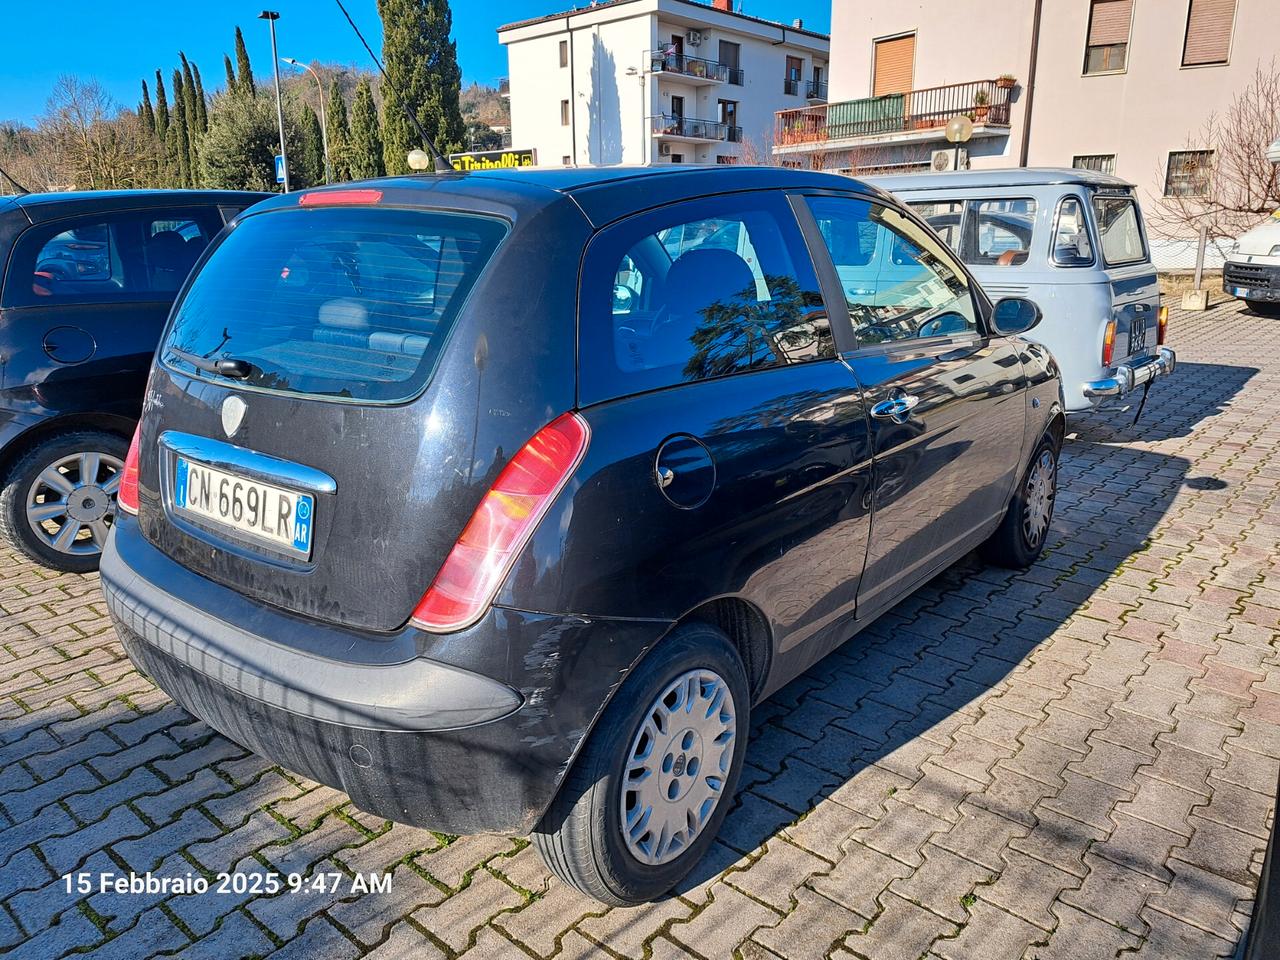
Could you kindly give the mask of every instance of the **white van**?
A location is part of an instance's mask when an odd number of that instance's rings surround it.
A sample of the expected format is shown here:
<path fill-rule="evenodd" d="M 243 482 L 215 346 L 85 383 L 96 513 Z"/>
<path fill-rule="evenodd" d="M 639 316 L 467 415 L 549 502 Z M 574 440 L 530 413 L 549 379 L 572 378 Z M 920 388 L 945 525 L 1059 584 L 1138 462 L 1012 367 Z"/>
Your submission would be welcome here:
<path fill-rule="evenodd" d="M 1242 234 L 1232 246 L 1223 269 L 1223 289 L 1228 294 L 1243 300 L 1256 313 L 1268 315 L 1280 315 L 1280 210 L 1276 210 L 1267 221 Z"/>

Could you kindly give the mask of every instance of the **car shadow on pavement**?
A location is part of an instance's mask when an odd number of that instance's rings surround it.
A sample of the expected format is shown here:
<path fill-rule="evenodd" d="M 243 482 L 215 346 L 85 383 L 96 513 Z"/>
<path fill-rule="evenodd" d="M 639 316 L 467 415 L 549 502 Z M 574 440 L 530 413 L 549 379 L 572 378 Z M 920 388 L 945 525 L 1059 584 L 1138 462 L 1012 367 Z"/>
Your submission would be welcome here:
<path fill-rule="evenodd" d="M 1109 724 L 1108 707 L 1126 698 L 1126 681 L 1147 668 L 1143 658 L 1156 647 L 1156 633 L 1126 621 L 1138 604 L 1122 573 L 1133 566 L 1149 579 L 1160 576 L 1168 551 L 1149 552 L 1150 537 L 1186 480 L 1189 461 L 1147 450 L 1079 439 L 1065 443 L 1050 543 L 1040 561 L 1024 573 L 987 567 L 971 553 L 754 709 L 743 783 L 714 848 L 675 892 L 697 901 L 724 870 L 744 867 L 779 836 L 811 853 L 811 886 L 871 919 L 881 887 L 866 902 L 841 894 L 867 886 L 856 874 L 920 863 L 927 838 L 985 868 L 993 880 L 1005 867 L 1000 855 L 1011 836 L 1031 836 L 1038 843 L 1084 851 L 1110 833 L 1106 808 L 1078 820 L 1036 806 L 1071 791 L 1069 763 L 1087 761 L 1091 735 Z M 1166 851 L 1150 850 L 1150 869 L 1162 869 Z M 1219 392 L 1210 405 L 1229 399 Z"/>

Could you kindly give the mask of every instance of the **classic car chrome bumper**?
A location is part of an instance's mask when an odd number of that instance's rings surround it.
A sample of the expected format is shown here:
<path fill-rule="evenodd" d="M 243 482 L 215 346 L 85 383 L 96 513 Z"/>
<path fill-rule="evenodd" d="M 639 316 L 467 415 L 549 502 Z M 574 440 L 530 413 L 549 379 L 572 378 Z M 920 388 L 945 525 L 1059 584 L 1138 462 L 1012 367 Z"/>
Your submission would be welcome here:
<path fill-rule="evenodd" d="M 1116 368 L 1114 376 L 1084 384 L 1083 394 L 1090 399 L 1121 396 L 1158 377 L 1172 373 L 1176 366 L 1176 354 L 1171 348 L 1161 347 L 1157 356 L 1143 358 L 1137 361 L 1119 364 Z"/>

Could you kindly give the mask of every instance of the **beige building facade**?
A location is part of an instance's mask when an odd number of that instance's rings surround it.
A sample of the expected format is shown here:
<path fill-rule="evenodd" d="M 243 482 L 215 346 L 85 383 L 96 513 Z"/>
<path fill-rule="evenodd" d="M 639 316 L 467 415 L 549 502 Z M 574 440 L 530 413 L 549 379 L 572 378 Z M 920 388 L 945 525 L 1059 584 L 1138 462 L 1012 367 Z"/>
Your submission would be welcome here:
<path fill-rule="evenodd" d="M 973 121 L 973 136 L 959 151 L 960 165 L 975 168 L 1011 166 L 1085 166 L 1120 176 L 1137 185 L 1149 219 L 1167 192 L 1193 197 L 1213 171 L 1212 144 L 1198 143 L 1211 114 L 1224 112 L 1261 67 L 1269 72 L 1280 59 L 1280 0 L 1004 0 L 996 5 L 986 0 L 833 0 L 830 98 L 827 104 L 779 113 L 772 150 L 784 163 L 836 170 L 904 170 L 952 169 L 957 149 L 945 139 L 945 121 L 960 113 Z M 1192 240 L 1152 235 L 1153 251 L 1161 267 L 1187 266 L 1195 259 Z"/>

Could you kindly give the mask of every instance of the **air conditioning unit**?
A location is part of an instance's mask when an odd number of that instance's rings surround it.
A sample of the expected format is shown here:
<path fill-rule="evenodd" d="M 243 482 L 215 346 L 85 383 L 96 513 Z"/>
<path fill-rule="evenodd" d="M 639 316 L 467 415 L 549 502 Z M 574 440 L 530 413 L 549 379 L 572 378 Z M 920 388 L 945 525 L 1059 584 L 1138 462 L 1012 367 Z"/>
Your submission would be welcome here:
<path fill-rule="evenodd" d="M 932 150 L 931 161 L 931 168 L 937 172 L 943 172 L 951 170 L 956 157 L 956 152 L 955 148 Z M 958 152 L 959 156 L 957 169 L 964 170 L 970 167 L 967 149 L 962 147 Z"/>
<path fill-rule="evenodd" d="M 703 36 L 701 30 L 689 30 L 686 36 L 686 42 L 691 46 L 695 47 L 700 46 L 703 40 Z"/>
<path fill-rule="evenodd" d="M 658 151 L 660 157 L 670 156 L 672 149 L 672 145 L 669 143 L 660 143 Z"/>

